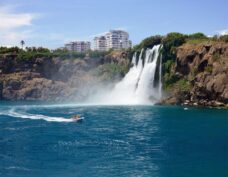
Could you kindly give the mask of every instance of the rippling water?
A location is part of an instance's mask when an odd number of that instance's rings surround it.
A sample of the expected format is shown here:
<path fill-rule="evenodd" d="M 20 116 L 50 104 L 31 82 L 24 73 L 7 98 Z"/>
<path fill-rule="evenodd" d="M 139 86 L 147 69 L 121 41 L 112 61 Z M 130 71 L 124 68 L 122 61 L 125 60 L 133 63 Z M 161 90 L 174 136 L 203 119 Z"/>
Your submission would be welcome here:
<path fill-rule="evenodd" d="M 5 102 L 0 104 L 0 176 L 7 177 L 11 176 L 14 177 L 42 177 L 46 176 L 55 177 L 92 176 L 141 176 L 164 177 L 222 177 L 228 176 L 228 110 L 185 108 L 181 107 L 145 106 L 102 106 L 58 105 L 47 105 L 31 103 L 19 103 Z M 69 118 L 75 114 L 80 114 L 85 118 L 83 122 L 79 123 L 72 122 Z"/>

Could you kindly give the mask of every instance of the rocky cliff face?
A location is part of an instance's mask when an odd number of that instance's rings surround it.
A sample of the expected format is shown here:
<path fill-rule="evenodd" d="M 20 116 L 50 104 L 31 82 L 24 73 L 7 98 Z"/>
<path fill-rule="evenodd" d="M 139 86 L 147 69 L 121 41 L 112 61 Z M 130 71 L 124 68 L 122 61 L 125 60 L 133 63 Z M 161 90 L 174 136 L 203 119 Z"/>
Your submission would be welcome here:
<path fill-rule="evenodd" d="M 172 69 L 172 71 L 175 75 L 181 79 L 186 79 L 190 84 L 189 90 L 184 92 L 176 89 L 174 89 L 173 94 L 163 102 L 167 103 L 176 104 L 176 103 L 181 104 L 197 105 L 208 106 L 223 106 L 228 107 L 228 44 L 222 43 L 216 43 L 214 44 L 201 44 L 195 45 L 185 44 L 178 48 L 176 54 L 177 56 L 175 65 Z"/>
<path fill-rule="evenodd" d="M 93 88 L 109 78 L 116 78 L 109 75 L 111 73 L 117 76 L 123 70 L 115 66 L 126 66 L 124 69 L 130 64 L 127 58 L 128 53 L 124 52 L 114 52 L 106 56 L 96 59 L 88 57 L 81 59 L 74 60 L 70 59 L 63 60 L 59 58 L 35 58 L 31 60 L 18 60 L 14 54 L 0 55 L 0 100 L 34 100 L 57 101 L 67 100 L 68 101 L 82 100 L 94 92 Z M 171 74 L 177 78 L 177 82 L 168 93 L 168 97 L 162 102 L 168 104 L 178 104 L 206 106 L 217 106 L 228 107 L 228 43 L 214 43 L 212 44 L 201 44 L 195 45 L 185 44 L 179 47 L 176 52 L 176 58 L 175 63 L 170 70 Z M 178 86 L 185 84 L 183 90 Z M 113 63 L 115 67 L 108 65 Z M 99 70 L 99 75 L 95 74 Z"/>
<path fill-rule="evenodd" d="M 0 56 L 0 100 L 40 100 L 51 101 L 58 100 L 56 101 L 66 100 L 71 101 L 75 100 L 79 101 L 84 99 L 89 93 L 94 85 L 98 85 L 102 81 L 98 77 L 93 74 L 93 69 L 105 63 L 112 63 L 117 62 L 117 64 L 124 60 L 123 58 L 119 57 L 115 57 L 107 56 L 103 58 L 96 59 L 87 57 L 88 58 L 73 60 L 69 59 L 63 60 L 59 58 L 35 58 L 31 60 L 27 61 L 22 60 L 18 60 L 15 55 L 9 54 L 11 55 L 4 55 Z"/>

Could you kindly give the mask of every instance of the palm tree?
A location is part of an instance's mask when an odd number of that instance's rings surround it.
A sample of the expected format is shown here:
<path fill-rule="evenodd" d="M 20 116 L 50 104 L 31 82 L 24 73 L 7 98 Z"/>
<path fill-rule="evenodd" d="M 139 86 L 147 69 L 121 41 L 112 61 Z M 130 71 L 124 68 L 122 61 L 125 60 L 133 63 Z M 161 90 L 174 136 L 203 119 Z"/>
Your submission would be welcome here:
<path fill-rule="evenodd" d="M 23 50 L 24 43 L 25 44 L 24 40 L 21 40 L 20 44 L 21 44 Z"/>

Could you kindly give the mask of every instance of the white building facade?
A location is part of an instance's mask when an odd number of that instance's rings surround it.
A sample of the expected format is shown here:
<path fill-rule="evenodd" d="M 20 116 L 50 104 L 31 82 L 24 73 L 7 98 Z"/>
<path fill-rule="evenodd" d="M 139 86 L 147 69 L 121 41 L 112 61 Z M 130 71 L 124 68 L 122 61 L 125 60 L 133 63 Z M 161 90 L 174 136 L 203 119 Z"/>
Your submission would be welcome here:
<path fill-rule="evenodd" d="M 91 49 L 91 43 L 86 41 L 76 41 L 72 42 L 65 44 L 65 48 L 70 51 L 81 52 L 85 52 Z"/>
<path fill-rule="evenodd" d="M 106 40 L 105 36 L 98 36 L 100 37 L 95 37 L 94 40 L 94 50 L 104 51 L 108 50 L 106 48 Z"/>
<path fill-rule="evenodd" d="M 129 34 L 127 32 L 120 30 L 111 30 L 111 31 L 107 33 L 103 36 L 95 37 L 94 40 L 94 48 L 95 50 L 104 51 L 108 51 L 110 49 L 118 50 L 121 49 L 126 49 L 131 48 L 132 43 L 131 42 L 129 39 Z"/>

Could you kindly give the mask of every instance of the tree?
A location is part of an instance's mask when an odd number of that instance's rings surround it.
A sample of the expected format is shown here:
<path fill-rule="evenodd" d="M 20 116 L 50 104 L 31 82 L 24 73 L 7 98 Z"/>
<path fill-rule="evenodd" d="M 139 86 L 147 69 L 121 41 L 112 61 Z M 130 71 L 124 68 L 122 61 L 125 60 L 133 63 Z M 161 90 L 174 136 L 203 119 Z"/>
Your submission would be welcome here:
<path fill-rule="evenodd" d="M 183 34 L 175 32 L 171 32 L 173 33 L 168 33 L 162 40 L 163 47 L 162 51 L 163 61 L 165 62 L 167 60 L 171 60 L 169 59 L 175 60 L 176 56 L 175 51 L 176 48 L 184 43 L 185 43 L 187 36 Z"/>
<path fill-rule="evenodd" d="M 162 36 L 158 35 L 154 36 L 152 36 L 145 39 L 140 43 L 141 48 L 147 49 L 148 48 L 153 48 L 154 44 L 155 45 L 161 44 L 162 38 Z"/>
<path fill-rule="evenodd" d="M 204 34 L 200 32 L 196 33 L 195 33 L 188 35 L 189 40 L 190 39 L 207 39 L 207 36 Z"/>
<path fill-rule="evenodd" d="M 23 50 L 24 43 L 25 44 L 24 40 L 21 40 L 20 44 L 21 44 Z"/>
<path fill-rule="evenodd" d="M 186 35 L 180 33 L 174 32 L 170 33 L 168 33 L 165 38 L 163 38 L 162 42 L 165 48 L 170 49 L 172 48 L 170 47 L 177 47 L 183 44 L 183 42 L 184 44 L 187 37 Z"/>

